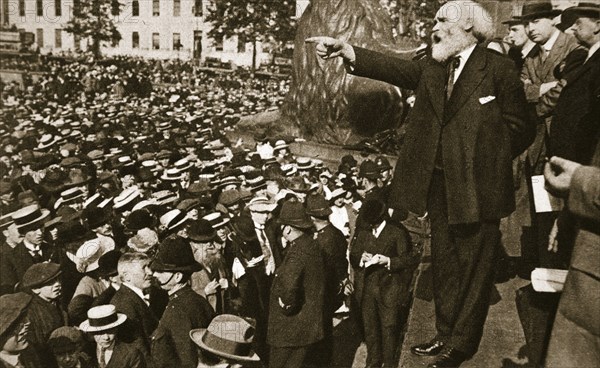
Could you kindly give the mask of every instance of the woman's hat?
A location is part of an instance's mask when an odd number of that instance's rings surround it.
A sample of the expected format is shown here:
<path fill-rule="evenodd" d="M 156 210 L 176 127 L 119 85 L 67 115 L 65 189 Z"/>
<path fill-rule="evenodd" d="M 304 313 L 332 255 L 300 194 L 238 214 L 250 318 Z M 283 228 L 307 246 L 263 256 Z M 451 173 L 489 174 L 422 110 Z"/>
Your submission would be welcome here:
<path fill-rule="evenodd" d="M 273 149 L 274 149 L 274 151 L 280 150 L 285 148 L 289 148 L 289 145 L 283 140 L 277 140 Z"/>
<path fill-rule="evenodd" d="M 27 227 L 32 227 L 35 225 L 43 226 L 43 222 L 49 215 L 51 211 L 44 209 L 40 209 L 39 206 L 34 204 L 34 205 L 27 206 L 16 211 L 12 213 L 12 218 L 18 230 Z"/>
<path fill-rule="evenodd" d="M 322 194 L 316 194 L 310 195 L 306 198 L 306 213 L 311 216 L 318 218 L 327 218 L 332 212 L 329 203 Z"/>
<path fill-rule="evenodd" d="M 330 201 L 334 201 L 336 199 L 340 197 L 344 197 L 346 194 L 346 190 L 345 190 L 342 188 L 336 188 L 331 192 L 331 196 Z"/>
<path fill-rule="evenodd" d="M 107 305 L 102 305 L 91 308 L 87 313 L 88 319 L 81 323 L 79 327 L 83 332 L 91 333 L 104 331 L 112 329 L 124 323 L 127 318 L 126 314 L 117 313 L 114 305 L 109 304 Z"/>
<path fill-rule="evenodd" d="M 231 221 L 230 220 L 229 218 L 225 218 L 220 212 L 214 212 L 204 216 L 203 219 L 204 219 L 210 222 L 212 227 L 216 230 L 222 227 Z"/>
<path fill-rule="evenodd" d="M 288 201 L 283 204 L 278 220 L 277 219 L 278 223 L 295 227 L 302 229 L 308 229 L 313 227 L 313 223 L 309 216 L 308 216 L 302 203 L 295 201 Z"/>
<path fill-rule="evenodd" d="M 205 219 L 201 219 L 196 221 L 191 222 L 188 228 L 188 237 L 192 240 L 198 242 L 206 242 L 213 241 L 217 235 L 215 230 L 209 221 Z"/>
<path fill-rule="evenodd" d="M 521 18 L 526 22 L 533 19 L 542 18 L 553 18 L 561 14 L 561 10 L 553 8 L 552 4 L 550 0 L 545 0 L 539 1 L 535 1 L 525 2 L 523 6 L 522 11 Z"/>
<path fill-rule="evenodd" d="M 252 345 L 255 333 L 255 328 L 243 318 L 234 315 L 226 314 L 222 314 L 215 317 L 211 322 L 207 329 L 194 329 L 189 332 L 190 338 L 203 350 L 223 358 L 237 361 L 251 363 L 261 361 L 258 356 L 252 349 Z"/>
<path fill-rule="evenodd" d="M 170 238 L 172 237 L 167 237 L 161 244 L 157 253 L 150 266 L 153 271 L 166 272 L 196 272 L 202 269 L 202 267 L 199 263 L 195 261 L 193 253 L 189 243 L 180 237 Z"/>

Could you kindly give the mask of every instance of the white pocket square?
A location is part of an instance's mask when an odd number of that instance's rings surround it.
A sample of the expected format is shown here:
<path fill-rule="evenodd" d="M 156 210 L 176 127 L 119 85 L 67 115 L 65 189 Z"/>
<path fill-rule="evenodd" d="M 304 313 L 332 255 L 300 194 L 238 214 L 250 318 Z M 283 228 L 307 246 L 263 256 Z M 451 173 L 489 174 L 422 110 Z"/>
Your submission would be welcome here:
<path fill-rule="evenodd" d="M 490 102 L 496 99 L 496 96 L 485 96 L 487 97 L 483 97 L 479 98 L 479 101 L 482 105 Z"/>

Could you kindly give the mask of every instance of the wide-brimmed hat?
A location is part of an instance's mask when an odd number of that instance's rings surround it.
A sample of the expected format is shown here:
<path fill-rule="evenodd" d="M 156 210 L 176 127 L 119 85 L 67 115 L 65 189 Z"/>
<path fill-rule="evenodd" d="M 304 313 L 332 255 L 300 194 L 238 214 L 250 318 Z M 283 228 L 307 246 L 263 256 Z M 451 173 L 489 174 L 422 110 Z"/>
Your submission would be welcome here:
<path fill-rule="evenodd" d="M 49 262 L 40 263 L 34 264 L 27 269 L 24 274 L 22 278 L 21 285 L 24 288 L 34 288 L 42 286 L 54 280 L 61 274 L 60 265 L 55 263 Z"/>
<path fill-rule="evenodd" d="M 202 269 L 202 266 L 195 260 L 190 244 L 180 237 L 167 237 L 160 245 L 156 256 L 150 266 L 152 270 L 162 272 L 196 272 Z"/>
<path fill-rule="evenodd" d="M 88 319 L 81 323 L 79 327 L 83 332 L 91 333 L 109 330 L 117 327 L 125 322 L 127 318 L 126 314 L 117 313 L 115 306 L 110 304 L 93 307 L 87 313 Z"/>
<path fill-rule="evenodd" d="M 217 235 L 215 230 L 209 221 L 205 219 L 200 219 L 190 223 L 187 230 L 188 236 L 191 240 L 198 242 L 207 242 L 215 240 Z"/>
<path fill-rule="evenodd" d="M 225 217 L 219 212 L 217 211 L 204 216 L 203 217 L 203 218 L 211 223 L 211 225 L 215 230 L 220 228 L 230 222 L 230 219 Z"/>
<path fill-rule="evenodd" d="M 277 222 L 283 225 L 288 225 L 302 229 L 308 229 L 313 227 L 313 222 L 307 214 L 305 209 L 301 202 L 294 201 L 286 201 L 283 205 Z"/>
<path fill-rule="evenodd" d="M 329 202 L 325 198 L 322 194 L 314 194 L 308 196 L 306 200 L 306 213 L 311 216 L 318 218 L 327 218 L 332 212 Z"/>
<path fill-rule="evenodd" d="M 594 19 L 600 18 L 600 2 L 587 2 L 583 1 L 578 3 L 578 5 L 571 7 L 567 8 L 562 12 L 561 17 L 561 25 L 564 25 L 565 29 L 571 27 L 574 23 L 579 17 L 586 17 Z"/>
<path fill-rule="evenodd" d="M 228 314 L 222 314 L 215 317 L 211 322 L 207 329 L 194 329 L 189 332 L 190 338 L 203 350 L 223 358 L 241 362 L 254 363 L 258 363 L 260 360 L 259 356 L 252 350 L 252 346 L 255 332 L 255 328 L 247 321 L 240 317 Z"/>
<path fill-rule="evenodd" d="M 31 302 L 32 296 L 23 292 L 13 293 L 0 296 L 0 309 L 3 313 L 0 313 L 0 341 L 4 342 L 5 335 L 13 331 L 13 329 L 20 320 L 25 317 L 29 303 Z"/>
<path fill-rule="evenodd" d="M 554 8 L 550 0 L 537 0 L 535 1 L 529 1 L 524 3 L 522 10 L 521 18 L 523 21 L 527 21 L 538 18 L 553 18 L 561 14 L 561 10 Z"/>
<path fill-rule="evenodd" d="M 69 259 L 74 263 L 78 272 L 83 273 L 87 273 L 96 270 L 99 266 L 98 262 L 101 256 L 105 254 L 105 253 L 114 249 L 114 243 L 109 244 L 101 241 L 98 237 L 84 242 L 77 250 L 75 254 L 73 254 L 67 251 L 66 254 Z"/>
<path fill-rule="evenodd" d="M 12 218 L 17 229 L 30 228 L 37 225 L 42 226 L 44 221 L 49 215 L 50 211 L 39 207 L 39 206 L 34 204 L 29 206 L 24 207 L 12 213 Z"/>
<path fill-rule="evenodd" d="M 280 150 L 285 148 L 289 148 L 289 145 L 283 140 L 278 140 L 275 142 L 274 151 Z"/>

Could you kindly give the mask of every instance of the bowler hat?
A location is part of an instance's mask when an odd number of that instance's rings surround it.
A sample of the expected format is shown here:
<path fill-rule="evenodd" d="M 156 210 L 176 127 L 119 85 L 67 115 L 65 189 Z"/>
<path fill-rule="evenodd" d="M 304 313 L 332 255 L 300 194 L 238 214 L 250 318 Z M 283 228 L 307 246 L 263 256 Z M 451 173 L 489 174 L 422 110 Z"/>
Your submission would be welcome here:
<path fill-rule="evenodd" d="M 189 332 L 190 338 L 203 350 L 223 358 L 240 362 L 253 363 L 257 363 L 261 360 L 256 353 L 252 350 L 255 328 L 246 320 L 238 316 L 227 314 L 222 314 L 215 317 L 206 329 L 194 329 Z"/>
<path fill-rule="evenodd" d="M 577 6 L 566 8 L 563 12 L 561 16 L 561 25 L 563 25 L 567 28 L 571 27 L 576 20 L 580 17 L 585 17 L 589 18 L 596 19 L 600 18 L 600 2 L 596 1 L 597 2 L 579 2 Z"/>
<path fill-rule="evenodd" d="M 98 261 L 98 267 L 97 272 L 99 276 L 103 277 L 107 277 L 116 276 L 118 273 L 117 265 L 122 253 L 117 250 L 112 250 L 107 252 L 100 257 Z"/>
<path fill-rule="evenodd" d="M 327 218 L 332 212 L 332 211 L 328 202 L 322 194 L 314 194 L 307 197 L 306 202 L 306 213 L 311 216 L 318 218 Z"/>
<path fill-rule="evenodd" d="M 126 314 L 117 313 L 114 305 L 109 304 L 107 305 L 102 305 L 91 308 L 87 313 L 88 319 L 81 323 L 79 327 L 83 332 L 93 333 L 112 329 L 124 323 L 127 318 Z"/>
<path fill-rule="evenodd" d="M 4 346 L 5 338 L 10 337 L 6 335 L 11 333 L 17 324 L 26 314 L 27 307 L 31 301 L 32 296 L 23 292 L 13 293 L 0 296 L 0 309 L 3 313 L 0 313 L 0 341 Z"/>
<path fill-rule="evenodd" d="M 375 225 L 381 223 L 385 218 L 387 214 L 386 207 L 384 203 L 378 200 L 368 200 L 363 206 L 360 211 L 364 220 L 366 224 L 371 225 Z"/>
<path fill-rule="evenodd" d="M 188 227 L 188 236 L 191 240 L 199 242 L 206 242 L 213 241 L 216 237 L 216 232 L 209 221 L 204 219 L 200 219 L 190 223 Z"/>
<path fill-rule="evenodd" d="M 521 17 L 523 21 L 527 21 L 539 18 L 553 18 L 561 14 L 561 11 L 558 9 L 554 9 L 550 0 L 545 0 L 539 1 L 535 1 L 525 2 L 522 9 L 522 13 Z"/>
<path fill-rule="evenodd" d="M 308 216 L 302 203 L 295 201 L 288 201 L 283 204 L 278 220 L 277 219 L 278 223 L 295 227 L 302 229 L 308 229 L 313 227 L 313 223 L 309 216 Z"/>
<path fill-rule="evenodd" d="M 199 271 L 202 267 L 199 263 L 195 261 L 191 246 L 183 238 L 179 237 L 173 238 L 168 236 L 159 246 L 158 252 L 150 266 L 152 270 L 162 272 L 194 272 Z"/>
<path fill-rule="evenodd" d="M 125 225 L 127 229 L 136 231 L 145 228 L 153 228 L 156 224 L 156 218 L 146 209 L 142 208 L 131 212 L 125 221 Z"/>
<path fill-rule="evenodd" d="M 362 177 L 374 180 L 378 179 L 380 176 L 380 169 L 375 162 L 374 162 L 370 160 L 366 160 L 361 163 L 359 170 L 359 177 Z"/>
<path fill-rule="evenodd" d="M 29 288 L 29 289 L 43 286 L 54 280 L 61 274 L 60 265 L 55 263 L 49 262 L 40 263 L 34 264 L 27 269 L 22 278 L 21 285 L 24 288 Z"/>
<path fill-rule="evenodd" d="M 91 207 L 84 209 L 83 213 L 88 225 L 89 229 L 95 229 L 100 227 L 110 222 L 110 217 L 108 212 L 102 208 L 94 207 Z"/>

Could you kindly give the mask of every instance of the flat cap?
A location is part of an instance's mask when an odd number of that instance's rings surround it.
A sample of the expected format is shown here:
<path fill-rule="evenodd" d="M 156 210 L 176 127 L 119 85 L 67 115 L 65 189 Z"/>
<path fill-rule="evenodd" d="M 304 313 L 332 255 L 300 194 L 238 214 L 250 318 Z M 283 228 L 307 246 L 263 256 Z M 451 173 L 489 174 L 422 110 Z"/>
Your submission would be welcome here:
<path fill-rule="evenodd" d="M 60 265 L 55 263 L 50 262 L 48 263 L 38 263 L 33 265 L 28 268 L 23 276 L 21 284 L 23 288 L 34 288 L 42 286 L 55 279 L 61 274 Z"/>

